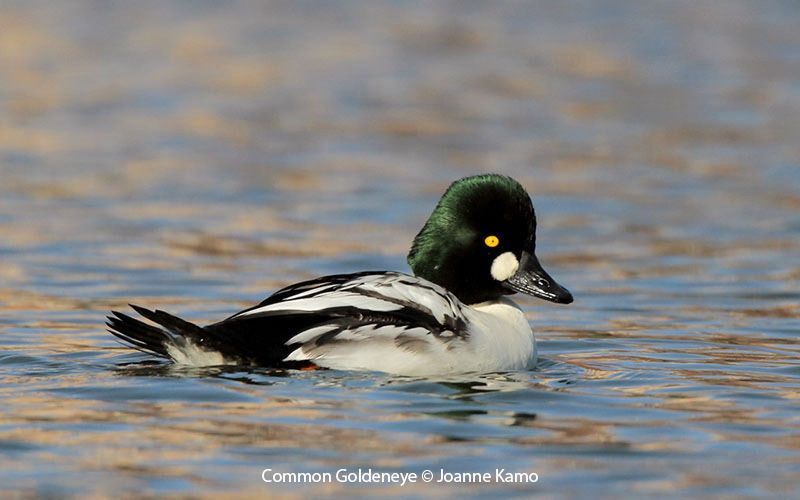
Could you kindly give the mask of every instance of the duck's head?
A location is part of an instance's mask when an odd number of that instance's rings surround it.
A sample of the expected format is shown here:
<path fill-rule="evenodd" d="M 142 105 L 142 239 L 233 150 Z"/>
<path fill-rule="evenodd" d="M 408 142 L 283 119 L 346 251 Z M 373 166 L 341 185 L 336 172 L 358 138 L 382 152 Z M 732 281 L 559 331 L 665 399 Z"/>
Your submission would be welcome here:
<path fill-rule="evenodd" d="M 472 304 L 497 299 L 504 295 L 519 292 L 566 305 L 574 300 L 570 292 L 553 280 L 541 266 L 535 254 L 536 217 L 530 196 L 518 182 L 509 177 L 493 174 L 486 174 L 461 179 L 453 183 L 444 194 L 433 212 L 415 239 L 407 259 L 414 273 L 447 289 L 465 303 Z"/>

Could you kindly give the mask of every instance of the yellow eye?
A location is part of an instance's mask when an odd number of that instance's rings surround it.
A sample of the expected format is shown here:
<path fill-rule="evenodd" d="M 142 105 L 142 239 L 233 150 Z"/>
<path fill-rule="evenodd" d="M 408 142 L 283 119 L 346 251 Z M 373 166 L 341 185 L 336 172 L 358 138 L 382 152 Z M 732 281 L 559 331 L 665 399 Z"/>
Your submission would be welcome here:
<path fill-rule="evenodd" d="M 492 235 L 485 237 L 484 243 L 485 243 L 487 247 L 493 248 L 498 246 L 500 242 L 499 238 L 496 236 Z"/>

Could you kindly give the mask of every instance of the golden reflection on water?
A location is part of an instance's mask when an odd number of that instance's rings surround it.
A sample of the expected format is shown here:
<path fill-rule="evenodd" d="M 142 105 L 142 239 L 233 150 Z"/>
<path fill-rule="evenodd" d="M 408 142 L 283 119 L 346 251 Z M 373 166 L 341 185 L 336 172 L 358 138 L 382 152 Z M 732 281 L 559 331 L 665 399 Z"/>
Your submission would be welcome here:
<path fill-rule="evenodd" d="M 45 2 L 12 2 L 0 8 L 0 342 L 0 484 L 23 497 L 149 495 L 262 497 L 266 494 L 299 495 L 288 485 L 271 491 L 258 478 L 267 465 L 289 470 L 368 466 L 418 471 L 426 467 L 532 470 L 545 479 L 533 488 L 484 484 L 469 491 L 584 496 L 605 492 L 682 495 L 785 494 L 796 489 L 800 425 L 797 419 L 800 222 L 797 69 L 791 48 L 798 45 L 796 8 L 771 4 L 673 2 L 668 5 L 593 11 L 547 3 L 447 6 L 341 3 L 309 6 L 241 0 L 224 5 L 72 3 L 70 10 Z M 542 365 L 533 373 L 435 381 L 329 373 L 189 371 L 148 364 L 103 332 L 103 316 L 132 302 L 163 308 L 202 323 L 220 319 L 289 283 L 322 274 L 378 268 L 402 268 L 410 240 L 449 181 L 484 170 L 512 174 L 532 190 L 539 217 L 538 252 L 549 269 L 577 295 L 568 309 L 522 299 L 541 344 Z M 453 488 L 418 485 L 369 490 L 390 495 L 453 495 Z M 302 493 L 350 495 L 352 485 L 308 485 Z"/>

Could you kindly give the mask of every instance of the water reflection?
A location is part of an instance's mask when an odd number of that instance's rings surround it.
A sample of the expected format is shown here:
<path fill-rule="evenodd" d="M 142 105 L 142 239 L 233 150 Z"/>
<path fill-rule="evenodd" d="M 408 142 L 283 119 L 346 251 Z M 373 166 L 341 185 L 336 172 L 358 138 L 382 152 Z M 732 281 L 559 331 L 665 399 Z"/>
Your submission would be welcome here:
<path fill-rule="evenodd" d="M 393 495 L 595 495 L 789 496 L 797 490 L 800 262 L 798 172 L 798 9 L 788 2 L 604 2 L 441 4 L 349 1 L 323 4 L 237 0 L 223 4 L 72 2 L 69 10 L 41 1 L 10 1 L 0 7 L 0 236 L 0 484 L 10 493 L 24 496 L 213 495 L 348 495 L 367 491 L 345 484 L 266 487 L 259 479 L 264 467 L 287 471 L 368 467 L 419 472 L 423 469 L 536 471 L 542 479 L 537 485 L 375 486 L 369 493 Z M 188 370 L 154 362 L 116 344 L 102 329 L 106 311 L 135 303 L 162 307 L 203 324 L 227 316 L 289 283 L 324 274 L 369 269 L 404 269 L 407 246 L 444 187 L 458 176 L 496 170 L 517 177 L 533 192 L 540 220 L 539 253 L 577 295 L 570 309 L 521 299 L 540 341 L 541 364 L 533 371 L 431 380 L 329 371 L 311 373 L 228 367 Z"/>

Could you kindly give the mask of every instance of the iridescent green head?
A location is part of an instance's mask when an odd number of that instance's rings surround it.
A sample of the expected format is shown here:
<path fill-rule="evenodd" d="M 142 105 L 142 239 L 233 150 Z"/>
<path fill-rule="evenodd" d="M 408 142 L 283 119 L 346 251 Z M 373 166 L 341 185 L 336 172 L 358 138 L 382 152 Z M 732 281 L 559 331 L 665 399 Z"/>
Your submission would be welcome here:
<path fill-rule="evenodd" d="M 426 223 L 416 237 L 408 257 L 408 262 L 415 275 L 436 283 L 453 293 L 463 302 L 471 304 L 497 299 L 506 294 L 521 292 L 559 303 L 572 303 L 572 296 L 566 289 L 556 283 L 542 268 L 535 255 L 536 217 L 530 197 L 523 187 L 511 177 L 494 174 L 486 174 L 461 179 L 453 183 L 444 194 Z"/>

